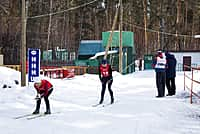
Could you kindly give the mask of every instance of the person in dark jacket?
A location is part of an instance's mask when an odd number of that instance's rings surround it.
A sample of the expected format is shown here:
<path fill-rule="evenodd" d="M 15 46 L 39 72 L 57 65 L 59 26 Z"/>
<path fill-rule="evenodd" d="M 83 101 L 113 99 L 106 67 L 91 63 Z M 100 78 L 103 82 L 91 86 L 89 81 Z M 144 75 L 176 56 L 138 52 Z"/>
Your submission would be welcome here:
<path fill-rule="evenodd" d="M 112 70 L 111 65 L 108 64 L 106 60 L 102 60 L 102 63 L 99 67 L 99 78 L 102 84 L 101 98 L 99 104 L 102 104 L 104 99 L 104 96 L 106 88 L 106 84 L 108 84 L 108 90 L 110 94 L 111 100 L 111 104 L 115 102 L 114 101 L 113 92 L 111 88 L 113 81 Z"/>
<path fill-rule="evenodd" d="M 41 100 L 44 96 L 44 100 L 46 105 L 46 112 L 43 114 L 51 114 L 49 100 L 48 98 L 50 94 L 51 94 L 53 90 L 53 86 L 49 81 L 45 80 L 41 80 L 41 81 L 36 82 L 35 81 L 34 86 L 37 92 L 36 99 L 35 97 L 36 101 L 36 108 L 34 112 L 32 113 L 35 114 L 39 114 L 40 107 L 41 101 Z"/>
<path fill-rule="evenodd" d="M 158 50 L 156 55 L 153 61 L 153 64 L 152 65 L 155 70 L 156 74 L 156 83 L 158 94 L 156 97 L 164 97 L 165 95 L 165 79 L 166 75 L 165 77 L 166 73 L 165 75 L 166 67 L 167 65 L 165 56 L 162 52 L 161 50 Z"/>
<path fill-rule="evenodd" d="M 175 83 L 176 71 L 176 63 L 177 63 L 176 59 L 172 53 L 171 55 L 168 51 L 164 54 L 166 55 L 166 59 L 168 64 L 168 68 L 166 70 L 166 86 L 168 90 L 168 96 L 171 96 L 176 94 L 176 87 Z"/>

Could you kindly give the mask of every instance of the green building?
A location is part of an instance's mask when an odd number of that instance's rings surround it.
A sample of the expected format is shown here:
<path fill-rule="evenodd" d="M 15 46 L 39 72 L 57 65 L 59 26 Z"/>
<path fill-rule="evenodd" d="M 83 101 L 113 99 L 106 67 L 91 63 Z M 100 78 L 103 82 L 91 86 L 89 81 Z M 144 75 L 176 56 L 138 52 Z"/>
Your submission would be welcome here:
<path fill-rule="evenodd" d="M 122 34 L 122 66 L 123 72 L 121 73 L 126 74 L 131 73 L 135 71 L 135 54 L 134 37 L 134 33 L 129 31 L 123 31 Z M 109 50 L 119 50 L 119 36 L 120 32 L 118 31 L 114 31 L 111 44 Z M 108 55 L 108 59 L 111 65 L 118 71 L 119 69 L 119 54 Z M 109 41 L 109 39 L 111 32 L 109 31 L 102 33 L 102 38 L 104 49 L 108 45 Z"/>
<path fill-rule="evenodd" d="M 153 69 L 152 66 L 153 59 L 153 55 L 144 55 L 144 70 Z"/>
<path fill-rule="evenodd" d="M 80 45 L 78 51 L 78 60 L 75 61 L 75 65 L 80 66 L 99 66 L 99 62 L 98 59 L 94 59 L 92 60 L 88 59 L 96 55 L 96 53 L 105 51 L 102 44 L 102 40 L 82 40 L 80 43 Z"/>
<path fill-rule="evenodd" d="M 54 60 L 59 61 L 68 61 L 68 53 L 66 49 L 58 49 L 55 51 L 54 52 L 55 55 L 53 55 L 53 50 L 43 51 L 42 54 L 42 60 L 45 61 L 50 61 Z"/>
<path fill-rule="evenodd" d="M 42 60 L 45 61 L 52 61 L 53 57 L 52 59 L 52 50 L 47 50 L 49 51 L 42 51 Z"/>

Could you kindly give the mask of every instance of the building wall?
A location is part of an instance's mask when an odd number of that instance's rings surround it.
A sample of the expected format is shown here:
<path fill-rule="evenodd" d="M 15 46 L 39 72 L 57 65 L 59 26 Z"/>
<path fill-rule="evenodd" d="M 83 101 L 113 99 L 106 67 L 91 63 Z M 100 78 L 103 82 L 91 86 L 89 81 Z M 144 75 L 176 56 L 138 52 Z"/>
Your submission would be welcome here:
<path fill-rule="evenodd" d="M 173 53 L 177 61 L 177 70 L 183 71 L 179 69 L 183 68 L 182 67 L 183 61 L 183 57 L 186 56 L 191 56 L 191 62 L 192 66 L 200 66 L 200 52 L 172 52 L 172 55 Z"/>

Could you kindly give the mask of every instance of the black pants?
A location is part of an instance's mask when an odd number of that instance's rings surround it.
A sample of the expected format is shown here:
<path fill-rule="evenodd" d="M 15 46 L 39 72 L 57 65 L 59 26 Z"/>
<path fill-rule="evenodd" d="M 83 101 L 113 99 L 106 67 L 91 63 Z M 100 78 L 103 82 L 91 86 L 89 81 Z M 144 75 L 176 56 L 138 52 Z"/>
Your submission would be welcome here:
<path fill-rule="evenodd" d="M 163 97 L 165 94 L 165 81 L 166 77 L 165 79 L 166 75 L 165 72 L 156 72 L 156 83 L 158 92 L 158 96 L 161 97 Z"/>
<path fill-rule="evenodd" d="M 46 111 L 50 111 L 50 106 L 49 99 L 48 98 L 51 93 L 52 93 L 53 89 L 54 88 L 50 88 L 48 92 L 47 96 L 44 96 L 44 100 L 46 105 Z M 36 111 L 39 111 L 41 102 L 41 99 L 38 99 L 36 103 Z"/>
<path fill-rule="evenodd" d="M 171 95 L 175 95 L 176 91 L 175 78 L 166 78 L 166 86 L 168 90 L 168 94 Z"/>
<path fill-rule="evenodd" d="M 114 99 L 113 94 L 113 92 L 111 88 L 113 82 L 112 78 L 111 80 L 108 78 L 102 78 L 102 85 L 101 98 L 99 103 L 101 104 L 103 102 L 104 98 L 104 96 L 106 88 L 106 84 L 108 83 L 108 90 L 110 94 L 111 99 L 111 103 L 113 103 Z"/>

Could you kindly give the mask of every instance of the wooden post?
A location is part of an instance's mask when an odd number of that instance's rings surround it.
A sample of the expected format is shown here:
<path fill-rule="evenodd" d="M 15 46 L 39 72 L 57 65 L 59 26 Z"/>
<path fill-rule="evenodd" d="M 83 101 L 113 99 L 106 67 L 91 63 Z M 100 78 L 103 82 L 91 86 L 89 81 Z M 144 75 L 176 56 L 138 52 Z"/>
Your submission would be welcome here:
<path fill-rule="evenodd" d="M 116 23 L 118 15 L 118 7 L 117 7 L 114 20 L 112 27 L 111 34 L 110 32 L 108 43 L 106 47 L 104 58 L 105 60 L 107 57 L 107 53 L 108 55 L 109 48 L 112 42 L 112 39 L 114 30 Z"/>
<path fill-rule="evenodd" d="M 191 86 L 190 93 L 191 91 L 190 98 L 190 103 L 192 104 L 193 103 L 192 99 L 193 91 L 193 67 L 192 69 L 192 73 Z"/>
<path fill-rule="evenodd" d="M 27 11 L 26 11 L 28 4 L 27 6 L 25 0 L 22 0 L 22 14 L 21 21 L 22 23 L 21 28 L 22 26 L 21 31 L 21 86 L 26 86 L 26 27 L 27 15 L 26 17 L 27 13 L 26 15 Z"/>
<path fill-rule="evenodd" d="M 184 70 L 184 92 L 185 90 L 186 83 L 185 80 L 186 75 Z"/>
<path fill-rule="evenodd" d="M 123 57 L 122 53 L 123 53 L 122 47 L 123 49 L 122 44 L 122 32 L 123 24 L 122 26 L 123 22 L 123 11 L 122 0 L 119 0 L 120 6 L 120 22 L 119 33 L 120 31 L 119 35 L 120 33 L 119 40 L 120 38 L 119 47 L 119 71 L 121 74 L 123 70 L 122 65 L 122 55 Z"/>

